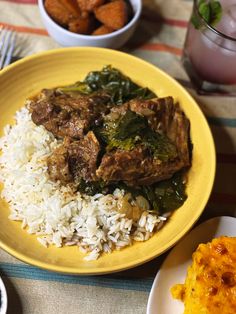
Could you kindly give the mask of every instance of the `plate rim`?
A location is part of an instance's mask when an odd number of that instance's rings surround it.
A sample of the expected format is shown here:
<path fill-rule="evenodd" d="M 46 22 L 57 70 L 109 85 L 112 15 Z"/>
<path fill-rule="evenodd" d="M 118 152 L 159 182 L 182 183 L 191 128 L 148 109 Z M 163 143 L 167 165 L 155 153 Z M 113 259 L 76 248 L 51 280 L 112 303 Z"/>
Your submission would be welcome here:
<path fill-rule="evenodd" d="M 211 193 L 215 179 L 216 167 L 216 151 L 212 133 L 205 117 L 202 111 L 195 100 L 185 88 L 176 80 L 170 75 L 158 67 L 140 58 L 127 53 L 105 48 L 89 47 L 72 47 L 70 48 L 61 48 L 45 51 L 28 56 L 19 60 L 3 69 L 0 73 L 1 76 L 15 68 L 34 59 L 39 59 L 46 56 L 51 56 L 62 53 L 93 51 L 94 55 L 97 52 L 104 52 L 104 54 L 112 54 L 118 56 L 122 56 L 131 60 L 136 60 L 136 62 L 141 63 L 147 67 L 160 73 L 164 76 L 182 92 L 187 98 L 191 99 L 192 104 L 199 113 L 201 115 L 202 121 L 206 126 L 208 131 L 209 143 L 212 149 L 212 176 L 208 183 L 210 193 L 203 198 L 201 204 L 202 209 L 195 215 L 175 238 L 174 238 L 162 248 L 161 252 L 150 253 L 148 257 L 141 257 L 137 260 L 129 262 L 122 266 L 111 266 L 113 267 L 105 266 L 103 268 L 95 267 L 92 269 L 82 269 L 71 267 L 54 265 L 42 262 L 34 258 L 29 257 L 23 253 L 19 253 L 18 251 L 4 243 L 0 240 L 0 247 L 7 252 L 18 259 L 31 265 L 39 267 L 51 271 L 69 274 L 90 275 L 99 275 L 113 273 L 129 269 L 145 263 L 161 255 L 171 248 L 187 233 L 200 217 L 205 208 Z"/>
<path fill-rule="evenodd" d="M 236 224 L 236 217 L 231 216 L 227 216 L 223 215 L 225 216 L 219 216 L 213 217 L 204 221 L 200 224 L 198 226 L 194 227 L 183 237 L 181 239 L 175 247 L 180 246 L 182 241 L 189 236 L 190 236 L 193 231 L 197 231 L 199 229 L 205 224 L 212 222 L 216 222 L 222 220 L 226 220 L 235 221 L 235 226 Z M 152 314 L 151 309 L 152 304 L 152 300 L 154 296 L 154 292 L 157 285 L 160 274 L 162 267 L 167 259 L 174 249 L 173 247 L 171 250 L 164 260 L 155 276 L 149 295 L 147 304 L 146 313 L 147 314 Z"/>
<path fill-rule="evenodd" d="M 4 283 L 0 275 L 0 293 L 1 291 L 0 298 L 1 298 L 0 303 L 0 314 L 6 314 L 7 312 L 8 302 L 8 298 L 6 288 Z M 2 304 L 1 302 L 2 300 Z"/>

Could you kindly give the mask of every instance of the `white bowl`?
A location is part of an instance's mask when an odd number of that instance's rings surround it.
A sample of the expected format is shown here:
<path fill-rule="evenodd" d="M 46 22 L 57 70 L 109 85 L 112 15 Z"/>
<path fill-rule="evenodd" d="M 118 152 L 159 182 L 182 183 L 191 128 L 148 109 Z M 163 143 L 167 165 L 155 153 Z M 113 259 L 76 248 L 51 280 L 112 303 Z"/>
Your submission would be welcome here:
<path fill-rule="evenodd" d="M 117 49 L 118 48 L 125 44 L 134 32 L 141 13 L 142 7 L 142 0 L 129 0 L 131 5 L 133 9 L 134 15 L 132 19 L 122 28 L 118 30 L 108 34 L 95 36 L 91 35 L 84 35 L 71 32 L 62 27 L 55 22 L 48 14 L 45 9 L 44 4 L 44 0 L 38 0 L 38 4 L 42 20 L 49 34 L 56 42 L 62 46 L 66 47 L 79 46 L 89 46 L 109 48 Z"/>

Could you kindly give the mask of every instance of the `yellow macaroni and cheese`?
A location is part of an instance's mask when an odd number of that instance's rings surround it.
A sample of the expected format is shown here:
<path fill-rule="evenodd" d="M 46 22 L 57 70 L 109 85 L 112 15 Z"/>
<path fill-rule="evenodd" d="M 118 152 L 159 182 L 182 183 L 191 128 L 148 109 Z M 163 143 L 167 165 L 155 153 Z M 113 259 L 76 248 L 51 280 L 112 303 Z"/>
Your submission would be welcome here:
<path fill-rule="evenodd" d="M 184 302 L 185 306 L 184 314 L 236 314 L 236 237 L 228 237 L 222 236 L 206 244 L 200 244 L 195 252 L 194 251 L 192 264 L 188 269 L 187 277 L 184 284 L 177 284 L 170 289 L 173 297 Z"/>

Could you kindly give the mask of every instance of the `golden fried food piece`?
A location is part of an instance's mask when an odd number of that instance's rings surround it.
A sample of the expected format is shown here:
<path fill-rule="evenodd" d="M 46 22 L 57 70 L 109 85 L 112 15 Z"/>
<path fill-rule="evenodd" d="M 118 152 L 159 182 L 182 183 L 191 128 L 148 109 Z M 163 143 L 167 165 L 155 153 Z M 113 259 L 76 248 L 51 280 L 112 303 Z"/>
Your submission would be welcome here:
<path fill-rule="evenodd" d="M 76 33 L 83 34 L 91 34 L 94 28 L 94 17 L 93 17 L 88 14 L 82 14 L 79 18 L 72 20 L 69 22 L 68 27 L 69 31 Z"/>
<path fill-rule="evenodd" d="M 91 12 L 96 8 L 104 4 L 105 0 L 77 0 L 79 6 L 81 10 L 82 11 L 86 11 Z"/>
<path fill-rule="evenodd" d="M 114 30 L 104 25 L 101 26 L 95 30 L 94 31 L 92 34 L 93 35 L 103 35 L 108 34 L 114 31 Z"/>
<path fill-rule="evenodd" d="M 81 13 L 76 0 L 59 0 L 59 2 L 61 2 L 65 8 L 66 10 L 70 11 L 70 12 L 74 19 L 74 17 L 76 17 L 80 16 Z"/>
<path fill-rule="evenodd" d="M 121 28 L 127 23 L 128 19 L 128 9 L 126 4 L 125 1 L 121 0 L 117 0 L 103 5 L 95 9 L 94 12 L 97 19 L 103 24 L 112 29 L 117 30 Z"/>
<path fill-rule="evenodd" d="M 69 22 L 70 21 L 79 17 L 80 15 L 80 11 L 78 6 L 76 0 L 45 0 L 45 1 L 44 5 L 47 12 L 57 23 L 63 26 L 67 26 Z"/>
<path fill-rule="evenodd" d="M 185 307 L 184 314 L 236 314 L 236 237 L 220 237 L 215 239 L 211 242 L 206 244 L 200 244 L 193 255 L 193 262 L 188 270 L 187 277 L 183 285 L 175 285 L 171 290 L 172 296 L 177 299 L 184 301 Z"/>

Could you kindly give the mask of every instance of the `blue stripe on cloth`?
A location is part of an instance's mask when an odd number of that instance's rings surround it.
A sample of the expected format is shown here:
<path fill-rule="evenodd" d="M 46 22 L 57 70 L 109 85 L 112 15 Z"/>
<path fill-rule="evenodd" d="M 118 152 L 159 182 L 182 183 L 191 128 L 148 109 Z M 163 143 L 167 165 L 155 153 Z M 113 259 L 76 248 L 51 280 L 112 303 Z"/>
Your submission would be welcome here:
<path fill-rule="evenodd" d="M 33 280 L 50 281 L 60 282 L 70 284 L 74 284 L 90 286 L 94 286 L 117 289 L 149 292 L 151 288 L 153 282 L 153 278 L 142 278 L 136 279 L 131 278 L 129 279 L 116 276 L 112 275 L 108 276 L 86 276 L 66 275 L 58 273 L 55 273 L 40 269 L 33 266 L 19 264 L 7 263 L 0 262 L 0 271 L 3 276 Z"/>
<path fill-rule="evenodd" d="M 210 124 L 215 126 L 219 126 L 235 128 L 236 126 L 236 118 L 229 118 L 213 117 L 209 117 L 208 115 L 207 119 Z"/>

